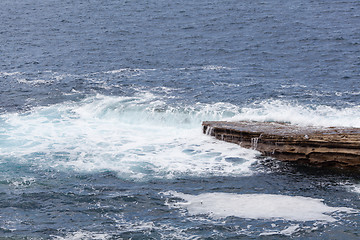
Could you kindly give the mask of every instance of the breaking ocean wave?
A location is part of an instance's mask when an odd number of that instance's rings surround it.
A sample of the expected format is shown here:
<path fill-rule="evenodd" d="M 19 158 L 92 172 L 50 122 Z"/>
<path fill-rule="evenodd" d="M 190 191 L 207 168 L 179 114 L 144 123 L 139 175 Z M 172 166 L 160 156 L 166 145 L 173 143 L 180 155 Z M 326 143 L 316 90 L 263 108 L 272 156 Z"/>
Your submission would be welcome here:
<path fill-rule="evenodd" d="M 360 123 L 358 120 L 360 117 L 360 106 L 356 106 L 343 108 L 338 108 L 322 105 L 314 105 L 300 104 L 295 102 L 280 100 L 265 100 L 253 103 L 240 109 L 240 113 L 228 120 L 234 121 L 250 121 L 271 122 L 275 121 L 280 122 L 285 122 L 305 126 L 344 127 L 360 127 Z"/>
<path fill-rule="evenodd" d="M 250 174 L 250 165 L 256 161 L 257 152 L 245 149 L 235 145 L 218 141 L 202 133 L 201 122 L 207 120 L 245 120 L 289 122 L 293 124 L 308 125 L 337 126 L 360 126 L 353 116 L 360 116 L 360 109 L 357 107 L 342 109 L 320 106 L 313 108 L 291 104 L 281 101 L 266 101 L 246 107 L 240 107 L 228 103 L 204 104 L 198 103 L 187 106 L 170 105 L 165 98 L 154 94 L 148 91 L 142 91 L 130 97 L 95 95 L 79 101 L 72 101 L 41 107 L 36 107 L 29 111 L 22 113 L 8 113 L 2 114 L 0 119 L 1 143 L 0 153 L 2 157 L 14 161 L 23 162 L 43 168 L 69 169 L 77 171 L 116 171 L 120 177 L 136 179 L 165 177 L 169 178 L 182 175 L 199 176 L 213 175 L 218 176 L 235 176 L 241 174 Z"/>
<path fill-rule="evenodd" d="M 132 97 L 110 97 L 99 95 L 87 98 L 82 101 L 57 104 L 47 107 L 39 107 L 25 113 L 9 113 L 1 116 L 1 144 L 0 153 L 3 159 L 28 164 L 42 168 L 64 169 L 89 172 L 98 171 L 114 171 L 122 178 L 138 179 L 159 178 L 170 178 L 183 175 L 194 176 L 215 176 L 247 174 L 251 172 L 249 168 L 256 159 L 257 152 L 240 148 L 231 144 L 217 141 L 202 133 L 201 124 L 202 120 L 219 119 L 229 114 L 228 106 L 223 104 L 176 108 L 168 106 L 154 95 L 148 93 Z"/>

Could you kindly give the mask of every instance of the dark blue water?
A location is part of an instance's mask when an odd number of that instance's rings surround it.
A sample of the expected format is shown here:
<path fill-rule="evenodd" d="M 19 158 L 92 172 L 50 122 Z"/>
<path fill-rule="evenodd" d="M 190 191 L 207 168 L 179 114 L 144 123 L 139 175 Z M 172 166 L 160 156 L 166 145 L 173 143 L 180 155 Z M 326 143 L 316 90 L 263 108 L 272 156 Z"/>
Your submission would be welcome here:
<path fill-rule="evenodd" d="M 360 178 L 356 175 L 330 173 L 260 158 L 256 151 L 243 149 L 239 146 L 220 142 L 201 133 L 201 122 L 207 120 L 239 120 L 280 121 L 303 125 L 360 127 L 360 1 L 349 0 L 337 1 L 224 1 L 119 1 L 71 0 L 65 1 L 1 0 L 0 8 L 0 237 L 22 239 L 244 239 L 254 238 L 275 239 L 299 238 L 304 239 L 359 239 Z M 249 206 L 240 213 L 242 206 Z"/>

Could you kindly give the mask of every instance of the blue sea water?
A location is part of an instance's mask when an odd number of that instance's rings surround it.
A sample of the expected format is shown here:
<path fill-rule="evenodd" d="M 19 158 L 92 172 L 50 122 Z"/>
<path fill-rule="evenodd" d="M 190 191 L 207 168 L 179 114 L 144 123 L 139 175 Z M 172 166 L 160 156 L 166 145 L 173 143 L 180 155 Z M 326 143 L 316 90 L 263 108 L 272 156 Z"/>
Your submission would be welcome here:
<path fill-rule="evenodd" d="M 247 0 L 194 1 L 134 0 L 1 0 L 0 8 L 0 239 L 304 239 L 360 239 L 360 179 L 358 175 L 328 172 L 262 158 L 257 151 L 219 141 L 202 133 L 201 122 L 208 120 L 238 120 L 279 121 L 303 125 L 360 127 L 360 2 L 356 0 L 251 1 Z"/>

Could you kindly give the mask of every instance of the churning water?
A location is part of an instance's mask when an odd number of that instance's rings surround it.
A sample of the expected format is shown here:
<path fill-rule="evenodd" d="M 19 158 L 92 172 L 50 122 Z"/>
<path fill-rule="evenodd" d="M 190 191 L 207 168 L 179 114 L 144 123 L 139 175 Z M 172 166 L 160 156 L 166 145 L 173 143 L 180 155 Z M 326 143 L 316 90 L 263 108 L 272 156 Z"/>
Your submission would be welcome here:
<path fill-rule="evenodd" d="M 275 239 L 283 238 L 318 239 L 359 239 L 360 177 L 336 174 L 261 158 L 258 152 L 220 141 L 202 133 L 201 122 L 208 120 L 238 120 L 279 121 L 303 125 L 360 127 L 360 3 L 356 1 L 198 1 L 106 1 L 2 0 L 0 7 L 0 237 L 22 239 Z"/>

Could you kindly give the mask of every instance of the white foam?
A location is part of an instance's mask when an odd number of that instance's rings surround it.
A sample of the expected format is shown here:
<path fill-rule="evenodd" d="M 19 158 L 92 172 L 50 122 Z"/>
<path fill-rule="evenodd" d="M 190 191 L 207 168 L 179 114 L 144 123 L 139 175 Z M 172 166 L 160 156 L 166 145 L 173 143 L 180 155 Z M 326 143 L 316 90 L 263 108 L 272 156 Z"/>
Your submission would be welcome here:
<path fill-rule="evenodd" d="M 157 178 L 170 178 L 183 175 L 198 176 L 206 176 L 210 175 L 221 176 L 251 174 L 250 167 L 258 153 L 255 151 L 244 149 L 236 145 L 219 141 L 202 134 L 201 124 L 203 120 L 220 119 L 227 114 L 231 106 L 219 103 L 213 106 L 199 104 L 194 106 L 177 108 L 171 107 L 155 96 L 149 93 L 145 93 L 134 97 L 108 97 L 99 95 L 90 97 L 79 103 L 65 103 L 35 109 L 25 114 L 8 114 L 0 116 L 3 120 L 0 124 L 0 156 L 7 157 L 42 168 L 52 168 L 79 171 L 116 171 L 120 177 L 136 179 Z"/>
<path fill-rule="evenodd" d="M 302 229 L 301 228 L 299 224 L 293 224 L 289 226 L 282 230 L 270 230 L 260 233 L 260 236 L 279 235 L 291 236 L 298 231 Z"/>
<path fill-rule="evenodd" d="M 348 191 L 355 193 L 360 194 L 360 184 L 346 184 L 345 186 Z"/>
<path fill-rule="evenodd" d="M 128 232 L 140 232 L 145 235 L 151 235 L 151 233 L 155 232 L 160 235 L 159 239 L 197 239 L 200 237 L 189 232 L 187 228 L 183 228 L 176 224 L 174 225 L 170 222 L 165 223 L 165 221 L 146 221 L 138 219 L 125 219 L 123 214 L 115 214 L 113 215 L 106 215 L 110 220 L 116 224 L 113 224 L 117 227 L 116 234 L 117 235 Z"/>
<path fill-rule="evenodd" d="M 10 77 L 19 83 L 28 85 L 32 86 L 43 85 L 50 85 L 61 81 L 66 78 L 71 77 L 75 77 L 78 75 L 67 74 L 50 71 L 45 71 L 41 72 L 38 72 L 37 76 L 28 76 L 28 74 L 24 72 L 14 72 L 10 73 L 4 72 L 0 72 L 0 77 L 2 76 L 6 77 Z"/>
<path fill-rule="evenodd" d="M 39 79 L 33 80 L 29 80 L 21 78 L 20 78 L 18 79 L 17 79 L 19 83 L 22 83 L 30 85 L 37 85 L 46 84 L 50 84 L 54 83 L 54 80 L 47 80 Z M 58 76 L 57 78 L 59 78 Z"/>
<path fill-rule="evenodd" d="M 183 202 L 170 203 L 169 207 L 182 208 L 187 210 L 188 214 L 193 215 L 205 214 L 215 219 L 220 219 L 232 216 L 249 219 L 287 220 L 292 221 L 318 221 L 333 222 L 337 220 L 332 215 L 337 212 L 353 213 L 358 212 L 353 209 L 342 207 L 330 207 L 324 204 L 323 200 L 306 197 L 298 196 L 275 195 L 269 194 L 244 194 L 222 193 L 206 193 L 198 195 L 192 195 L 170 191 L 163 194 L 179 198 L 186 200 Z M 285 231 L 283 234 L 289 234 L 296 229 L 292 228 Z"/>
<path fill-rule="evenodd" d="M 18 72 L 0 72 L 0 76 L 10 76 L 19 75 L 22 73 Z"/>
<path fill-rule="evenodd" d="M 321 105 L 316 106 L 310 105 L 300 105 L 295 103 L 279 100 L 268 100 L 256 103 L 241 109 L 239 114 L 227 120 L 239 121 L 243 120 L 258 121 L 272 121 L 287 122 L 300 125 L 326 126 L 360 127 L 360 106 L 349 107 L 340 109 Z"/>
<path fill-rule="evenodd" d="M 202 67 L 202 69 L 207 70 L 232 70 L 233 68 L 223 66 L 215 65 L 209 65 Z"/>
<path fill-rule="evenodd" d="M 34 178 L 28 177 L 21 177 L 18 179 L 16 179 L 6 180 L 14 186 L 16 187 L 29 186 L 35 182 L 36 180 Z"/>
<path fill-rule="evenodd" d="M 354 185 L 352 189 L 353 189 L 353 191 L 360 194 L 360 184 L 355 184 L 357 185 Z"/>
<path fill-rule="evenodd" d="M 108 71 L 103 72 L 106 74 L 114 74 L 128 72 L 135 72 L 152 71 L 156 71 L 156 69 L 148 69 L 132 68 L 123 68 L 119 69 Z"/>
<path fill-rule="evenodd" d="M 216 65 L 207 65 L 203 66 L 189 67 L 175 68 L 182 71 L 187 70 L 207 70 L 212 71 L 227 70 L 231 70 L 235 68 L 233 68 L 224 66 Z"/>
<path fill-rule="evenodd" d="M 103 240 L 110 239 L 111 237 L 109 234 L 105 233 L 96 233 L 87 231 L 83 231 L 81 230 L 79 231 L 73 232 L 66 234 L 66 236 L 65 237 L 57 236 L 50 236 L 54 239 L 59 240 L 82 240 L 86 239 Z"/>

